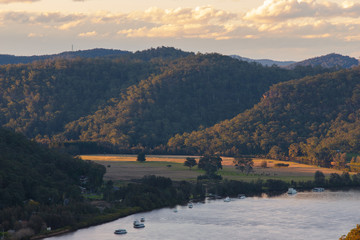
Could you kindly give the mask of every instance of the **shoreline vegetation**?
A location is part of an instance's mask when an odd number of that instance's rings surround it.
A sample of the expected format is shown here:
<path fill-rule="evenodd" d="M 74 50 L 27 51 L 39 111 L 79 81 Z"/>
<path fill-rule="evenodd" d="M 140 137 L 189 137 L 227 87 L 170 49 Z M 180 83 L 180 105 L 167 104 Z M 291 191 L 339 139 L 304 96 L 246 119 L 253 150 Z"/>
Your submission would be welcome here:
<path fill-rule="evenodd" d="M 191 170 L 183 165 L 187 156 L 172 156 L 148 155 L 145 162 L 136 162 L 136 155 L 83 155 L 79 156 L 82 160 L 91 161 L 104 165 L 107 169 L 104 179 L 106 189 L 103 196 L 97 196 L 88 201 L 109 203 L 99 215 L 90 217 L 85 221 L 76 224 L 71 227 L 67 227 L 34 236 L 30 239 L 41 239 L 75 231 L 80 229 L 105 223 L 139 212 L 149 211 L 160 208 L 186 204 L 190 201 L 202 201 L 210 195 L 222 197 L 243 194 L 250 196 L 260 196 L 265 193 L 270 196 L 282 194 L 291 186 L 301 191 L 310 190 L 315 187 L 323 187 L 334 190 L 354 188 L 360 188 L 360 174 L 351 174 L 332 169 L 328 169 L 290 162 L 281 161 L 266 159 L 254 159 L 254 174 L 244 174 L 235 169 L 232 163 L 232 158 L 223 158 L 223 169 L 218 173 L 222 175 L 223 180 L 196 180 L 196 176 L 201 175 L 204 171 L 195 168 Z M 140 192 L 148 194 L 155 193 L 147 200 Z M 266 168 L 260 167 L 264 160 L 268 162 Z M 123 176 L 120 172 L 126 172 L 129 176 Z M 179 172 L 183 177 L 179 179 Z M 196 160 L 200 158 L 195 155 Z M 130 167 L 133 171 L 129 173 Z"/>

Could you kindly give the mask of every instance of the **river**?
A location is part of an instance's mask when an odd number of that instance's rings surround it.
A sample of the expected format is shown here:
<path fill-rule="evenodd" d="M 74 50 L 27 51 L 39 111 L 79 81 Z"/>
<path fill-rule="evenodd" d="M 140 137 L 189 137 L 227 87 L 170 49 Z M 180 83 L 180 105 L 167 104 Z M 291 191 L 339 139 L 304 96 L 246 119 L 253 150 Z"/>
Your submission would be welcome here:
<path fill-rule="evenodd" d="M 300 192 L 292 196 L 285 194 L 275 197 L 250 197 L 243 199 L 232 199 L 229 203 L 222 200 L 211 200 L 204 203 L 195 203 L 193 207 L 181 206 L 174 208 L 165 208 L 144 213 L 135 214 L 115 221 L 47 239 L 52 240 L 104 240 L 127 239 L 135 240 L 140 239 L 166 240 L 215 239 L 278 240 L 337 240 L 341 235 L 346 234 L 360 222 L 360 191 L 340 191 L 334 192 L 326 191 L 321 193 L 309 192 Z M 145 229 L 134 229 L 132 225 L 133 221 L 145 217 Z M 114 235 L 114 229 L 125 228 L 128 232 L 124 235 Z"/>

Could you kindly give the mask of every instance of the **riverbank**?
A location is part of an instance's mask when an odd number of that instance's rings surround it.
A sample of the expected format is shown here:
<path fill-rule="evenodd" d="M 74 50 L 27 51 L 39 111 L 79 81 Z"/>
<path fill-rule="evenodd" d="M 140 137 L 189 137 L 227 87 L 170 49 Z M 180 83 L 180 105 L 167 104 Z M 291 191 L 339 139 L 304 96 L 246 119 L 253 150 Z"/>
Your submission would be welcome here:
<path fill-rule="evenodd" d="M 77 231 L 77 230 L 93 226 L 95 226 L 109 222 L 111 222 L 117 219 L 125 217 L 136 213 L 143 212 L 142 208 L 137 207 L 133 207 L 135 208 L 119 209 L 118 212 L 104 215 L 94 216 L 90 218 L 85 222 L 81 222 L 73 226 L 51 231 L 34 236 L 29 239 L 34 240 L 35 240 L 47 238 L 60 235 L 71 232 Z"/>
<path fill-rule="evenodd" d="M 232 198 L 230 202 L 225 202 L 221 199 L 207 201 L 203 203 L 194 203 L 192 209 L 185 205 L 172 208 L 164 208 L 153 211 L 131 215 L 118 220 L 54 238 L 48 240 L 93 240 L 98 239 L 117 240 L 124 238 L 133 240 L 154 239 L 170 239 L 174 240 L 193 239 L 207 239 L 212 240 L 224 238 L 231 240 L 239 239 L 239 235 L 244 239 L 257 239 L 280 240 L 291 239 L 295 240 L 312 239 L 322 240 L 337 239 L 343 234 L 345 234 L 358 223 L 360 192 L 356 191 L 342 191 L 334 192 L 326 190 L 322 192 L 299 192 L 295 195 L 284 194 L 270 198 L 264 195 L 259 197 L 248 197 L 244 199 Z M 139 219 L 145 217 L 145 229 L 134 229 L 132 224 L 135 219 Z M 123 236 L 114 235 L 114 229 L 123 228 L 127 230 L 127 234 Z"/>

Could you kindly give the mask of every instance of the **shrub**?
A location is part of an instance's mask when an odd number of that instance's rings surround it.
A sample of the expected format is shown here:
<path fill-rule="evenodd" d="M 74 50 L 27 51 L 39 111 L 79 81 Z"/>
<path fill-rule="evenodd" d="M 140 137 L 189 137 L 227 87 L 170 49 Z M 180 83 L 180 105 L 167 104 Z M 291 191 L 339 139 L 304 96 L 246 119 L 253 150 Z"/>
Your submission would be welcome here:
<path fill-rule="evenodd" d="M 290 164 L 278 163 L 274 165 L 276 166 L 274 167 L 288 167 L 289 165 Z"/>
<path fill-rule="evenodd" d="M 267 161 L 265 160 L 263 160 L 260 165 L 262 168 L 267 168 Z"/>

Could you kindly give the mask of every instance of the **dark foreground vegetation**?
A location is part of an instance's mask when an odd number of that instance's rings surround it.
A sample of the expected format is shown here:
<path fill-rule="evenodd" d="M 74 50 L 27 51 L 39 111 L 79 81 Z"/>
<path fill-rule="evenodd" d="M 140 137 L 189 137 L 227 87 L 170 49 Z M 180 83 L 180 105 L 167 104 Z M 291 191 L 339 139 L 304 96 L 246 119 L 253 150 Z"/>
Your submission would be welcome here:
<path fill-rule="evenodd" d="M 205 177 L 193 182 L 180 181 L 175 182 L 168 178 L 150 175 L 129 183 L 121 183 L 109 181 L 103 183 L 104 167 L 87 161 L 83 161 L 66 155 L 55 152 L 28 140 L 23 136 L 0 128 L 0 146 L 1 152 L 0 167 L 0 229 L 5 231 L 5 239 L 19 239 L 40 238 L 110 221 L 138 212 L 184 204 L 191 200 L 196 201 L 201 201 L 206 197 L 206 193 L 212 193 L 212 196 L 236 196 L 241 193 L 250 196 L 266 193 L 270 195 L 282 194 L 290 187 L 295 187 L 299 190 L 309 190 L 314 187 L 322 187 L 333 189 L 360 187 L 360 174 L 350 176 L 347 172 L 341 175 L 333 174 L 327 179 L 320 171 L 316 173 L 313 181 L 301 182 L 287 182 L 279 180 L 260 180 L 249 182 L 217 179 L 217 170 L 221 168 L 221 158 L 216 156 L 203 156 L 199 164 L 199 168 L 204 169 Z"/>

